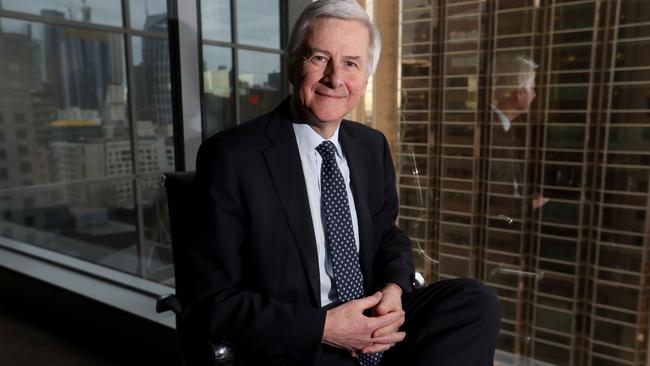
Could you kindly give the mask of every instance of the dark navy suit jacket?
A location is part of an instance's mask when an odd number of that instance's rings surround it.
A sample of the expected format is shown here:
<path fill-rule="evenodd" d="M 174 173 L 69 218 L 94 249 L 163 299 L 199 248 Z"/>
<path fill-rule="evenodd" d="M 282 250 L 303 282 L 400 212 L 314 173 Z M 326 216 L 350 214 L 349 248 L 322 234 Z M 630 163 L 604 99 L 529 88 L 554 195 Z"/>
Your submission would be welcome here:
<path fill-rule="evenodd" d="M 199 239 L 190 247 L 189 256 L 197 279 L 192 286 L 192 301 L 184 317 L 195 324 L 208 336 L 233 343 L 239 355 L 267 364 L 274 362 L 304 365 L 313 363 L 321 351 L 321 341 L 326 311 L 321 308 L 317 251 L 304 177 L 296 140 L 290 118 L 290 103 L 288 98 L 271 113 L 217 134 L 203 142 L 198 153 L 195 179 L 200 217 L 195 224 Z M 344 120 L 339 129 L 340 142 L 350 168 L 352 190 L 359 223 L 360 259 L 366 294 L 371 294 L 389 282 L 396 283 L 406 290 L 410 288 L 414 271 L 411 244 L 395 224 L 398 208 L 394 169 L 388 145 L 382 133 L 357 123 Z"/>

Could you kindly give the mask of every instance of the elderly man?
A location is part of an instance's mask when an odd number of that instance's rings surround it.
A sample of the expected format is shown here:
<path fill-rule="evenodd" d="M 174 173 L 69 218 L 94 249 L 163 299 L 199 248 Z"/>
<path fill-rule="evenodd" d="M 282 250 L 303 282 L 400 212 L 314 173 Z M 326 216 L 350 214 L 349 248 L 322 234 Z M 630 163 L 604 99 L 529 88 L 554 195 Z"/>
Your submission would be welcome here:
<path fill-rule="evenodd" d="M 380 132 L 342 118 L 357 105 L 378 62 L 380 47 L 379 33 L 362 8 L 352 0 L 320 0 L 307 7 L 294 26 L 288 46 L 291 80 L 295 93 L 272 112 L 211 137 L 202 144 L 197 161 L 196 186 L 201 199 L 199 239 L 190 250 L 190 257 L 199 276 L 186 317 L 213 339 L 228 341 L 248 364 L 333 365 L 375 365 L 380 364 L 413 365 L 491 365 L 499 321 L 499 307 L 493 294 L 478 282 L 465 279 L 439 282 L 422 290 L 412 291 L 413 271 L 411 244 L 395 224 L 398 208 L 393 164 L 387 142 Z"/>
<path fill-rule="evenodd" d="M 517 148 L 525 146 L 525 135 L 517 134 L 517 128 L 511 124 L 517 117 L 528 112 L 536 96 L 535 89 L 535 81 L 537 65 L 532 59 L 519 55 L 507 55 L 497 59 L 496 67 L 502 74 L 495 79 L 494 101 L 491 105 L 492 115 L 493 144 L 499 147 L 507 147 L 509 158 L 513 160 L 517 159 Z M 496 171 L 496 174 L 509 180 L 512 185 L 512 195 L 514 199 L 514 209 L 505 211 L 501 216 L 510 220 L 520 220 L 522 215 L 520 203 L 516 201 L 523 197 L 524 178 L 520 166 L 513 162 Z M 534 211 L 545 204 L 550 200 L 535 192 L 530 199 L 530 206 Z M 520 128 L 521 131 L 525 132 L 525 128 Z"/>

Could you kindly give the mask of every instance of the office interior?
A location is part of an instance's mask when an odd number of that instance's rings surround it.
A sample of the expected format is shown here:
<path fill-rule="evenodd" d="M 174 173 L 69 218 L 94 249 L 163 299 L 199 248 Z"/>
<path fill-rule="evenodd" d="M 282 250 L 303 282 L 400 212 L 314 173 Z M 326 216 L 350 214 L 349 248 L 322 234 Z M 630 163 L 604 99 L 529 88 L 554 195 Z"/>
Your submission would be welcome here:
<path fill-rule="evenodd" d="M 427 281 L 470 276 L 487 284 L 499 297 L 503 316 L 494 365 L 649 365 L 650 241 L 650 1 L 643 0 L 360 0 L 382 34 L 382 52 L 377 72 L 370 78 L 365 96 L 349 118 L 383 131 L 390 144 L 395 164 L 400 204 L 399 225 L 412 240 L 417 269 Z M 9 342 L 0 349 L 0 364 L 125 364 L 125 360 L 161 364 L 180 364 L 174 331 L 174 314 L 155 312 L 156 297 L 174 292 L 174 271 L 165 191 L 160 181 L 162 172 L 193 171 L 198 147 L 204 138 L 269 111 L 291 93 L 284 54 L 290 27 L 310 0 L 0 0 L 0 292 L 0 338 Z M 498 61 L 520 56 L 535 61 L 535 95 L 529 110 L 511 121 L 515 139 L 501 138 L 491 116 L 500 80 L 518 72 Z M 537 209 L 529 204 L 539 194 L 549 200 Z M 513 196 L 511 174 L 516 174 L 520 192 Z"/>

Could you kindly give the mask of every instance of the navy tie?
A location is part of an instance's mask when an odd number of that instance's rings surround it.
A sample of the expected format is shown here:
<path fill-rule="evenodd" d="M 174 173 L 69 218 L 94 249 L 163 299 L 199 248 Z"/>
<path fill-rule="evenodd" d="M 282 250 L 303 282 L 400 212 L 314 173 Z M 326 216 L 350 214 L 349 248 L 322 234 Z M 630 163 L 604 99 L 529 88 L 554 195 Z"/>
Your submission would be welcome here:
<path fill-rule="evenodd" d="M 337 297 L 341 302 L 345 302 L 363 297 L 363 279 L 356 247 L 349 202 L 344 180 L 336 162 L 336 147 L 331 141 L 325 141 L 315 148 L 323 159 L 321 170 L 321 209 L 325 218 L 325 237 L 331 260 Z M 382 353 L 374 353 L 372 354 L 362 354 L 358 356 L 359 363 L 363 366 L 373 366 L 378 365 L 381 359 Z"/>

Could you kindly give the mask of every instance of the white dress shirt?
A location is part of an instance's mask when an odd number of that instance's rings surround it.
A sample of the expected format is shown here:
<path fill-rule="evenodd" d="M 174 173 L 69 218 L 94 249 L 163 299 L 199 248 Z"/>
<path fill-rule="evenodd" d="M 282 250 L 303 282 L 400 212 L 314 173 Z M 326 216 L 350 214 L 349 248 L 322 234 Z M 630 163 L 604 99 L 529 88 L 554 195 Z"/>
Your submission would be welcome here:
<path fill-rule="evenodd" d="M 501 125 L 503 129 L 506 133 L 510 130 L 511 126 L 511 122 L 505 114 L 498 108 L 495 105 L 491 104 L 490 105 L 493 111 L 498 118 Z M 513 195 L 518 198 L 521 198 L 520 190 L 521 182 L 518 182 L 516 174 L 513 178 Z M 515 164 L 517 163 L 512 163 Z"/>
<path fill-rule="evenodd" d="M 508 132 L 511 126 L 511 122 L 508 118 L 502 111 L 492 104 L 490 104 L 491 107 L 493 111 L 497 116 L 499 120 L 499 121 L 503 128 L 505 132 Z"/>
<path fill-rule="evenodd" d="M 326 140 L 307 124 L 293 123 L 293 127 L 297 141 L 308 197 L 317 248 L 320 279 L 321 307 L 336 301 L 336 292 L 332 285 L 333 273 L 331 261 L 326 247 L 325 234 L 325 224 L 321 209 L 321 172 L 322 158 L 315 148 Z M 338 128 L 330 139 L 336 148 L 336 161 L 344 180 L 351 212 L 355 242 L 358 252 L 359 244 L 358 223 L 354 200 L 350 185 L 350 171 L 338 139 L 339 130 Z"/>

